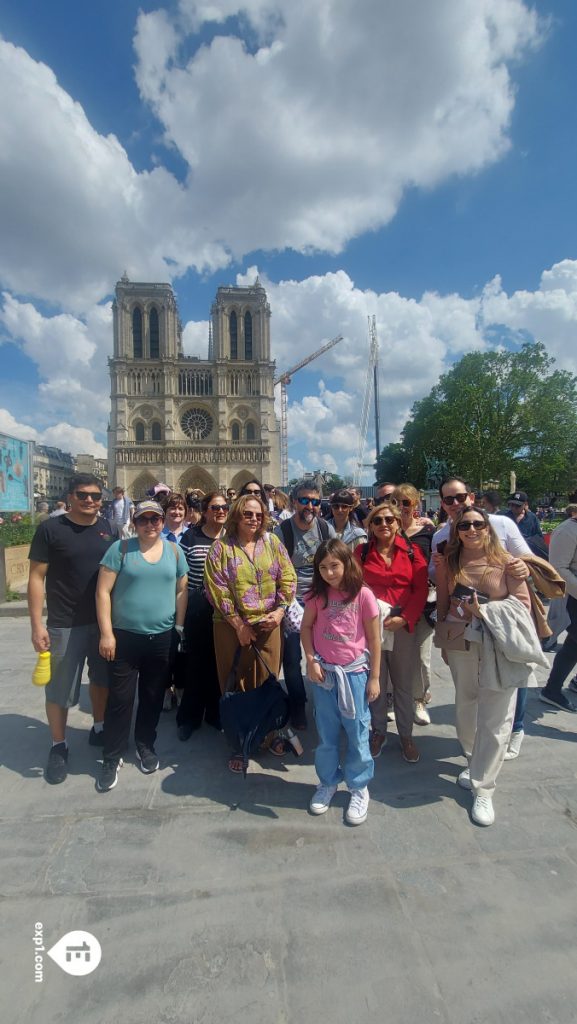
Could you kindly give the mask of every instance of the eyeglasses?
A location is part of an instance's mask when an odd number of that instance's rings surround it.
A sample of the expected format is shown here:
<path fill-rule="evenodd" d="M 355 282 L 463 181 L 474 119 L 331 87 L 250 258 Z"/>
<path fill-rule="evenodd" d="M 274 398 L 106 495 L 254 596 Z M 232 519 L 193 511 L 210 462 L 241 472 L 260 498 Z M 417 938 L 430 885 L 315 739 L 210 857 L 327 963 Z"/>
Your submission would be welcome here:
<path fill-rule="evenodd" d="M 465 492 L 461 492 L 453 496 L 442 497 L 442 502 L 450 506 L 452 506 L 456 502 L 463 505 L 469 495 Z"/>
<path fill-rule="evenodd" d="M 257 490 L 245 490 L 245 495 L 257 496 L 261 496 L 262 493 L 260 489 L 255 489 Z"/>
<path fill-rule="evenodd" d="M 411 507 L 413 503 L 410 499 L 406 498 L 400 500 L 400 504 L 405 508 Z"/>
<path fill-rule="evenodd" d="M 331 504 L 331 508 L 336 510 L 343 511 L 348 511 L 353 508 L 352 507 L 351 505 L 345 504 Z"/>
<path fill-rule="evenodd" d="M 467 521 L 461 522 L 457 524 L 457 530 L 460 532 L 466 532 L 473 528 L 476 531 L 480 531 L 486 529 L 488 524 L 483 520 L 475 520 L 473 521 Z"/>
<path fill-rule="evenodd" d="M 250 511 L 244 511 L 242 514 L 245 519 L 249 520 L 254 518 L 259 522 L 263 520 L 263 514 Z"/>
<path fill-rule="evenodd" d="M 163 521 L 161 516 L 157 515 L 147 516 L 143 515 L 135 518 L 135 524 L 138 525 L 146 524 L 149 525 L 156 526 Z"/>
<path fill-rule="evenodd" d="M 228 504 L 211 504 L 207 508 L 215 512 L 220 512 L 218 511 L 226 512 L 230 509 Z"/>
<path fill-rule="evenodd" d="M 396 518 L 393 516 L 375 516 L 371 521 L 371 525 L 379 526 L 385 524 L 390 525 L 396 521 Z"/>
<path fill-rule="evenodd" d="M 321 505 L 321 499 L 317 498 L 308 498 L 301 496 L 297 497 L 297 502 L 304 507 L 308 505 L 312 505 L 315 509 Z"/>
<path fill-rule="evenodd" d="M 83 502 L 90 500 L 96 503 L 100 502 L 102 499 L 102 492 L 96 492 L 74 491 L 75 495 L 78 500 Z"/>

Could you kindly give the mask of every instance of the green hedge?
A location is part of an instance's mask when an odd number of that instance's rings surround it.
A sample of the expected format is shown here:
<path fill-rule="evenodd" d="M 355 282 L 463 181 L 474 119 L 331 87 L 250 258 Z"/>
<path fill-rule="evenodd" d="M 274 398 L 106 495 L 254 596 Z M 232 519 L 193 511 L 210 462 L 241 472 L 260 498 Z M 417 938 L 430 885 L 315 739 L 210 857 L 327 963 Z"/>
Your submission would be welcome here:
<path fill-rule="evenodd" d="M 11 521 L 9 514 L 2 514 L 0 518 L 4 518 L 4 522 L 0 526 L 0 545 L 8 547 L 24 544 L 30 544 L 37 526 L 32 522 L 32 518 L 28 515 L 16 522 Z"/>

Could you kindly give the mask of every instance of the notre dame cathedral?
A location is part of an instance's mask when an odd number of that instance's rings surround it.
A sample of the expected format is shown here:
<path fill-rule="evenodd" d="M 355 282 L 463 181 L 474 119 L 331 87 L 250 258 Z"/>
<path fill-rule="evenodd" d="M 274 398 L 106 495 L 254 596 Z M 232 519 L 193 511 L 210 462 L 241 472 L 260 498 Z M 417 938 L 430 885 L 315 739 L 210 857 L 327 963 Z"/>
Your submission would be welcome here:
<path fill-rule="evenodd" d="M 203 490 L 239 488 L 252 477 L 275 484 L 280 483 L 280 432 L 274 409 L 273 379 L 274 367 L 270 352 L 270 309 L 264 289 L 258 280 L 250 287 L 219 287 L 211 311 L 207 360 L 183 355 L 182 330 L 174 292 L 169 284 L 130 282 L 125 274 L 117 285 L 113 307 L 114 347 L 110 365 L 111 387 L 111 415 L 108 441 L 110 486 L 121 485 L 132 498 L 139 498 L 159 480 L 181 492 L 192 486 Z"/>

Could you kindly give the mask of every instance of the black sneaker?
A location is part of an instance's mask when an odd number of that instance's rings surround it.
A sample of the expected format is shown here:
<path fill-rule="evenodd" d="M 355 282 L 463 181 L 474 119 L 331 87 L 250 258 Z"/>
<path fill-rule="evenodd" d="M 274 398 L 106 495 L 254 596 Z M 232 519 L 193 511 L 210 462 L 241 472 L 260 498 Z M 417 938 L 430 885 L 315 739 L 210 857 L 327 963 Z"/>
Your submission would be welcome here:
<path fill-rule="evenodd" d="M 159 760 L 153 748 L 149 748 L 142 744 L 136 747 L 136 754 L 137 758 L 140 763 L 140 768 L 143 773 L 148 774 L 155 772 L 159 767 Z"/>
<path fill-rule="evenodd" d="M 45 778 L 47 782 L 54 785 L 64 782 L 67 777 L 68 771 L 67 763 L 68 759 L 68 749 L 64 741 L 52 746 L 49 756 L 45 772 Z"/>
<path fill-rule="evenodd" d="M 546 688 L 542 688 L 539 699 L 544 703 L 552 706 L 558 709 L 573 713 L 577 713 L 577 706 L 570 701 L 562 692 L 558 696 L 549 694 Z"/>
<path fill-rule="evenodd" d="M 191 737 L 194 730 L 194 728 L 191 724 L 188 723 L 177 726 L 177 736 L 180 741 L 185 742 Z"/>
<path fill-rule="evenodd" d="M 104 745 L 104 734 L 103 730 L 96 732 L 93 725 L 90 731 L 88 741 L 90 746 L 101 747 Z"/>
<path fill-rule="evenodd" d="M 118 774 L 118 770 L 123 764 L 122 758 L 110 758 L 103 760 L 101 771 L 96 783 L 96 787 L 99 792 L 106 792 L 117 786 Z"/>

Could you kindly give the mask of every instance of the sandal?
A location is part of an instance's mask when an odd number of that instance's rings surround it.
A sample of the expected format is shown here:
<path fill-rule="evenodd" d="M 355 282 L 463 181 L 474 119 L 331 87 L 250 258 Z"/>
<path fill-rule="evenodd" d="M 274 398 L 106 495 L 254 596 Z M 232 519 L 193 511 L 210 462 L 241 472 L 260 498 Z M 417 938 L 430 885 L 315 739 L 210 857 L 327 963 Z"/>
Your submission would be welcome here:
<path fill-rule="evenodd" d="M 230 771 L 234 773 L 239 774 L 243 773 L 244 769 L 244 760 L 242 754 L 233 754 L 229 759 L 228 763 L 228 767 Z"/>
<path fill-rule="evenodd" d="M 274 755 L 278 757 L 283 757 L 287 752 L 287 745 L 284 738 L 279 735 L 274 738 L 271 743 L 269 747 L 270 752 Z"/>

